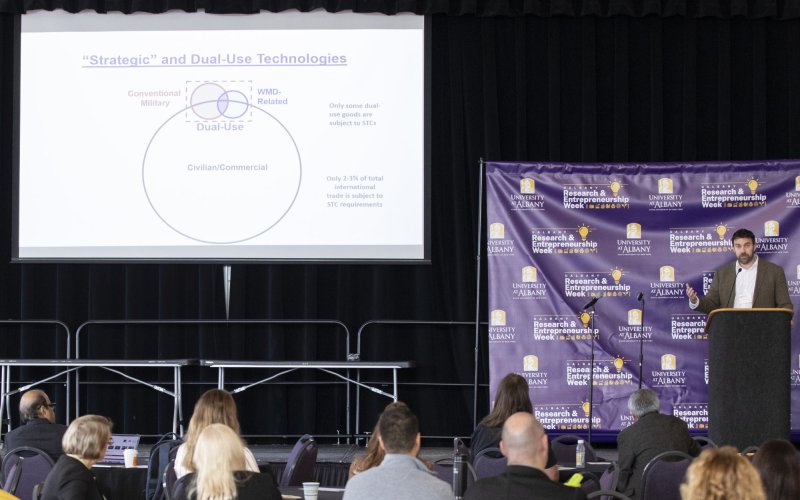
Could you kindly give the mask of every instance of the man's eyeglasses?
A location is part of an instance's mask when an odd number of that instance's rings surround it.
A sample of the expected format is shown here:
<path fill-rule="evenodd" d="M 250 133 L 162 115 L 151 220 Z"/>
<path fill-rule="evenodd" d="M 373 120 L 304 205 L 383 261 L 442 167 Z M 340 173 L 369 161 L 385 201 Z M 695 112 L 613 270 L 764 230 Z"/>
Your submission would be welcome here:
<path fill-rule="evenodd" d="M 56 405 L 55 403 L 46 403 L 41 405 L 41 406 L 47 408 L 54 409 Z"/>

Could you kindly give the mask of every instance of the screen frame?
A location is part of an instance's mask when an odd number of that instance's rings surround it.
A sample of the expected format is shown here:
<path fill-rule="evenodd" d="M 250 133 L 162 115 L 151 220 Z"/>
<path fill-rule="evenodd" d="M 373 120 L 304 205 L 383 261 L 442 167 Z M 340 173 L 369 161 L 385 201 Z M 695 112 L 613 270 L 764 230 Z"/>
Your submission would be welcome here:
<path fill-rule="evenodd" d="M 148 257 L 140 258 L 131 257 L 117 258 L 89 257 L 20 257 L 19 237 L 20 197 L 20 159 L 21 35 L 22 14 L 15 14 L 13 23 L 14 41 L 12 66 L 13 72 L 12 84 L 11 157 L 11 172 L 12 176 L 11 193 L 12 202 L 11 239 L 11 263 L 113 263 L 130 264 L 134 263 L 221 264 L 246 263 L 329 264 L 431 264 L 431 102 L 432 86 L 431 82 L 432 20 L 428 15 L 423 16 L 423 94 L 423 187 L 422 191 L 423 203 L 423 257 L 418 259 L 406 258 L 377 258 L 373 259 L 359 258 L 256 258 L 252 257 L 240 258 L 213 257 L 209 258 L 187 257 L 166 258 L 162 257 L 152 258 Z"/>

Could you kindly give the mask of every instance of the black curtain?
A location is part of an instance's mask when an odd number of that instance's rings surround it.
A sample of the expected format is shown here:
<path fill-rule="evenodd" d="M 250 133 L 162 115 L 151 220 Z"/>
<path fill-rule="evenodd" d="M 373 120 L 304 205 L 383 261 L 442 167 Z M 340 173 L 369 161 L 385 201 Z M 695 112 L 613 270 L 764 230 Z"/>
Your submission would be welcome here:
<path fill-rule="evenodd" d="M 224 2 L 184 5 L 173 2 L 95 2 L 0 3 L 0 11 L 13 12 L 40 7 L 157 12 L 172 8 L 195 9 L 203 6 L 216 12 L 323 8 L 386 12 L 407 11 L 432 13 L 432 263 L 428 265 L 233 265 L 231 318 L 339 319 L 350 328 L 353 341 L 359 325 L 371 319 L 472 321 L 475 313 L 479 159 L 620 162 L 765 159 L 797 157 L 800 146 L 800 24 L 794 2 L 436 2 Z M 0 318 L 58 318 L 74 329 L 88 319 L 224 319 L 221 266 L 212 265 L 10 264 L 12 150 L 13 14 L 0 14 L 0 218 L 4 245 L 0 245 Z M 402 374 L 401 397 L 419 414 L 424 435 L 468 435 L 472 428 L 473 327 L 370 327 L 362 348 L 363 359 L 414 359 L 419 366 Z M 92 328 L 92 347 L 81 354 L 96 357 L 184 357 L 268 359 L 344 359 L 346 353 L 335 327 L 276 327 L 267 331 L 237 326 Z M 258 387 L 237 395 L 245 434 L 344 433 L 345 391 L 328 377 L 304 373 L 290 376 L 291 385 Z M 81 410 L 111 415 L 120 431 L 151 433 L 169 426 L 172 406 L 162 395 L 94 374 L 108 384 L 87 388 Z M 49 356 L 37 331 L 3 332 L 0 356 Z M 190 368 L 184 373 L 186 417 L 197 395 L 214 384 L 216 373 Z M 386 399 L 362 392 L 361 428 L 369 430 Z M 486 383 L 486 332 L 481 328 L 480 381 Z M 479 417 L 489 408 L 485 387 L 479 394 Z M 486 317 L 485 273 L 481 278 L 481 318 Z M 233 380 L 255 380 L 260 374 L 233 372 Z M 367 380 L 387 379 L 383 375 L 366 373 Z"/>

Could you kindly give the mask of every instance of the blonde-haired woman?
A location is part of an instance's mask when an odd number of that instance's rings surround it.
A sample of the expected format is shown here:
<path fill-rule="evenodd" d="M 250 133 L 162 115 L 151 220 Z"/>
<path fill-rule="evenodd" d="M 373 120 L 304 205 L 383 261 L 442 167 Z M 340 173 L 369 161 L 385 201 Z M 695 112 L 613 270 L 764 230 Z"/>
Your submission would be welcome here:
<path fill-rule="evenodd" d="M 197 471 L 186 476 L 176 483 L 174 500 L 280 500 L 281 496 L 274 476 L 270 473 L 255 473 L 243 470 L 245 466 L 245 453 L 240 437 L 228 425 L 218 424 L 210 424 L 201 431 L 195 443 L 193 459 Z"/>
<path fill-rule="evenodd" d="M 682 500 L 764 500 L 765 496 L 760 476 L 749 460 L 741 456 L 735 448 L 729 446 L 718 448 L 711 448 L 704 451 L 693 461 L 687 471 L 685 484 L 681 485 L 681 494 Z"/>
<path fill-rule="evenodd" d="M 44 484 L 41 495 L 41 500 L 102 500 L 103 498 L 96 485 L 95 478 L 90 468 L 105 456 L 111 433 L 111 422 L 105 417 L 97 415 L 85 415 L 74 420 L 67 429 L 62 439 L 62 447 L 65 454 L 60 457 L 48 475 Z"/>
<path fill-rule="evenodd" d="M 175 470 L 177 479 L 196 470 L 193 460 L 194 449 L 200 433 L 208 426 L 212 424 L 225 424 L 239 436 L 240 430 L 237 414 L 237 408 L 232 396 L 226 391 L 218 389 L 212 389 L 204 393 L 197 401 L 188 427 L 185 443 L 181 445 L 176 453 L 175 464 Z M 245 470 L 253 472 L 259 472 L 259 468 L 253 454 L 248 448 L 244 448 L 245 458 Z"/>

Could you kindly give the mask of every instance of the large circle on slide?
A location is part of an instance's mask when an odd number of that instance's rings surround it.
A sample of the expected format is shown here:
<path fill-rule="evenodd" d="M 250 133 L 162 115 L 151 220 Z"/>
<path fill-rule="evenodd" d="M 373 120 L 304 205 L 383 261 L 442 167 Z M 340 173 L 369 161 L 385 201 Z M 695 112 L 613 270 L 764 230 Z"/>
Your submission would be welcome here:
<path fill-rule="evenodd" d="M 200 105 L 200 112 L 207 112 L 209 104 L 219 116 L 216 97 L 213 102 L 202 101 L 174 114 L 156 130 L 149 142 L 142 163 L 142 177 L 145 194 L 154 212 L 169 228 L 186 237 L 202 243 L 223 244 L 239 243 L 263 234 L 277 224 L 290 210 L 298 194 L 302 176 L 302 165 L 298 148 L 290 133 L 279 120 L 264 110 L 240 101 L 229 100 L 227 110 L 239 113 L 242 106 L 247 106 L 248 121 L 217 120 L 199 122 L 193 121 Z"/>

